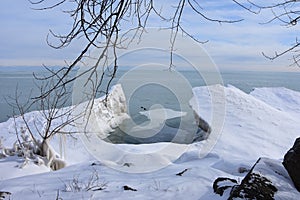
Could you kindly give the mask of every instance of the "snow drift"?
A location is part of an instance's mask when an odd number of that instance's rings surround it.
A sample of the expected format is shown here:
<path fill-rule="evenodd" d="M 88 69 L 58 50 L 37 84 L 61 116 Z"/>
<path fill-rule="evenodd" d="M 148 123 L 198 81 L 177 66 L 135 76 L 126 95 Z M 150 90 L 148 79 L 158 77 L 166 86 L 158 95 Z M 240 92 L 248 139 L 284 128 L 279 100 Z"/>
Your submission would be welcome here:
<path fill-rule="evenodd" d="M 211 137 L 206 140 L 187 145 L 183 144 L 177 144 L 178 147 L 186 147 L 182 155 L 176 160 L 170 159 L 171 151 L 168 155 L 161 153 L 156 153 L 155 161 L 150 164 L 154 166 L 158 165 L 157 161 L 163 161 L 169 165 L 155 172 L 138 174 L 132 173 L 127 173 L 109 168 L 102 160 L 96 161 L 87 153 L 81 141 L 72 137 L 67 137 L 66 154 L 66 162 L 70 165 L 60 171 L 37 174 L 45 171 L 34 165 L 29 165 L 22 169 L 13 167 L 19 162 L 17 158 L 9 158 L 0 159 L 1 172 L 0 191 L 9 191 L 13 199 L 30 199 L 41 196 L 45 199 L 55 199 L 59 190 L 59 197 L 66 199 L 82 198 L 109 199 L 138 199 L 145 198 L 152 199 L 156 198 L 167 199 L 227 199 L 226 196 L 220 197 L 213 193 L 212 184 L 217 177 L 233 177 L 238 180 L 246 175 L 241 169 L 249 169 L 259 157 L 266 157 L 270 159 L 257 169 L 270 173 L 279 191 L 290 191 L 281 193 L 275 193 L 275 199 L 298 199 L 299 193 L 295 190 L 289 177 L 285 177 L 270 170 L 275 169 L 281 173 L 285 173 L 281 163 L 284 155 L 299 135 L 300 125 L 300 112 L 297 106 L 300 101 L 300 93 L 283 88 L 263 88 L 255 89 L 251 94 L 247 94 L 237 88 L 230 86 L 213 85 L 211 86 L 194 88 L 194 97 L 190 104 L 201 117 L 211 125 L 212 131 L 219 130 L 214 139 L 214 147 L 207 150 L 206 146 L 210 143 Z M 142 144 L 138 145 L 116 144 L 110 144 L 128 153 L 142 154 L 160 149 L 163 144 Z M 15 140 L 13 121 L 9 120 L 0 124 L 0 135 L 3 145 L 12 144 Z M 103 127 L 103 131 L 113 128 L 118 119 L 122 119 L 122 112 L 117 112 L 121 118 L 116 118 L 111 110 L 103 111 L 100 105 L 95 114 L 103 123 L 110 122 L 107 126 Z M 103 186 L 101 190 L 93 191 L 85 188 L 94 173 L 98 176 L 97 186 Z M 137 167 L 140 163 L 131 162 L 125 161 L 112 163 L 121 169 Z M 213 123 L 215 117 L 212 113 L 224 116 L 224 120 L 219 123 Z M 59 139 L 55 138 L 50 142 L 57 152 Z M 27 113 L 29 118 L 37 118 L 37 112 Z M 71 190 L 76 182 L 79 187 L 79 193 Z M 117 110 L 121 111 L 125 109 L 122 104 L 116 104 Z M 124 186 L 129 186 L 137 191 L 124 191 Z M 122 102 L 120 96 L 114 102 Z M 111 109 L 115 106 L 112 102 Z M 37 175 L 26 176 L 32 174 Z"/>
<path fill-rule="evenodd" d="M 212 119 L 210 110 L 213 104 L 217 104 L 224 101 L 226 106 L 225 115 L 225 121 L 220 133 L 220 137 L 213 151 L 217 153 L 224 158 L 231 159 L 250 160 L 254 161 L 260 156 L 275 158 L 281 158 L 289 147 L 292 145 L 294 140 L 298 136 L 300 118 L 294 117 L 294 114 L 286 110 L 280 110 L 269 104 L 257 98 L 251 94 L 247 94 L 233 86 L 224 87 L 219 85 L 207 86 L 217 94 L 221 94 L 221 89 L 225 94 L 225 99 L 223 99 L 216 97 L 214 101 L 211 101 L 209 90 L 205 87 L 194 88 L 195 97 L 199 103 L 199 109 L 195 111 L 202 115 L 210 124 Z M 259 92 L 261 99 L 268 99 L 276 90 L 270 87 L 269 92 L 263 91 Z M 285 106 L 294 106 L 294 101 L 285 100 Z M 281 96 L 287 96 L 291 91 L 283 89 L 285 90 L 281 90 Z M 212 129 L 217 128 L 212 125 Z M 264 98 L 262 95 L 268 95 Z"/>

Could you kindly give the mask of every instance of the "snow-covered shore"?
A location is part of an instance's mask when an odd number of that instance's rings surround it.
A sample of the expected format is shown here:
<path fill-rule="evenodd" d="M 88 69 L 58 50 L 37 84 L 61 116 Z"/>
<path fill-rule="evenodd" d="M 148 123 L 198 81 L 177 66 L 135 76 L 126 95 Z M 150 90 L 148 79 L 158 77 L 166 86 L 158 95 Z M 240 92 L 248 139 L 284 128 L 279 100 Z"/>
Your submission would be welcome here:
<path fill-rule="evenodd" d="M 12 199 L 54 199 L 58 196 L 63 199 L 196 199 L 227 199 L 226 195 L 221 197 L 213 193 L 212 184 L 217 177 L 230 177 L 241 180 L 246 174 L 239 171 L 240 167 L 249 169 L 259 157 L 268 157 L 280 172 L 286 173 L 281 163 L 283 156 L 292 145 L 295 139 L 299 137 L 300 123 L 300 93 L 284 88 L 258 88 L 248 94 L 232 86 L 224 87 L 220 85 L 194 88 L 194 98 L 191 103 L 198 102 L 197 113 L 209 123 L 213 123 L 214 117 L 211 112 L 220 116 L 224 115 L 224 122 L 215 137 L 216 143 L 203 154 L 201 154 L 211 139 L 190 144 L 175 144 L 185 148 L 184 153 L 177 159 L 158 154 L 168 165 L 161 169 L 147 173 L 127 173 L 110 168 L 100 161 L 96 161 L 88 152 L 79 138 L 68 136 L 66 141 L 64 158 L 69 166 L 55 172 L 44 166 L 38 166 L 31 162 L 22 168 L 17 167 L 24 161 L 17 157 L 9 157 L 0 159 L 0 191 L 10 191 Z M 274 199 L 298 199 L 300 195 L 294 188 L 290 179 L 277 176 L 272 180 L 282 180 L 273 184 L 279 189 Z M 0 124 L 0 136 L 3 146 L 11 146 L 16 140 L 14 132 L 14 121 L 12 119 Z M 164 143 L 154 144 L 128 145 L 124 144 L 116 146 L 140 153 L 161 148 Z M 138 163 L 121 163 L 113 163 L 121 168 L 129 168 L 140 164 Z M 54 149 L 59 153 L 59 136 L 50 141 Z M 212 104 L 224 104 L 226 108 L 212 112 Z M 38 112 L 30 112 L 28 118 L 38 118 Z M 210 98 L 214 92 L 214 99 Z M 159 163 L 153 162 L 153 166 Z"/>

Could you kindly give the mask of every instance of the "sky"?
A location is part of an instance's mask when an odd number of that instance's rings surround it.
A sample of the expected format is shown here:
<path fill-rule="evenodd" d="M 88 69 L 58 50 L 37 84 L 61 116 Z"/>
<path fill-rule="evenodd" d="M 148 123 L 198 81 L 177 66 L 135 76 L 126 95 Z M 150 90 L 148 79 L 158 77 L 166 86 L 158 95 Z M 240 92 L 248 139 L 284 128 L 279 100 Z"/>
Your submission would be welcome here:
<path fill-rule="evenodd" d="M 262 56 L 262 52 L 268 55 L 274 55 L 275 51 L 279 52 L 284 50 L 294 43 L 298 30 L 298 26 L 288 28 L 277 22 L 270 23 L 262 25 L 274 16 L 271 11 L 264 11 L 257 15 L 248 12 L 232 2 L 231 0 L 207 0 L 201 2 L 201 11 L 210 17 L 218 19 L 243 19 L 242 22 L 232 24 L 209 22 L 194 13 L 188 8 L 184 10 L 182 21 L 182 26 L 197 38 L 202 41 L 209 41 L 204 44 L 200 44 L 202 48 L 206 50 L 210 57 L 221 70 L 295 71 L 300 71 L 300 68 L 288 66 L 292 63 L 290 54 L 276 60 L 271 61 Z M 65 61 L 71 61 L 81 52 L 82 44 L 78 41 L 67 48 L 58 50 L 52 48 L 47 44 L 46 39 L 50 29 L 57 33 L 63 34 L 68 31 L 72 22 L 71 18 L 62 12 L 63 7 L 51 10 L 39 11 L 32 9 L 33 6 L 26 0 L 1 0 L 0 5 L 0 66 L 41 66 L 44 64 L 50 66 L 60 66 L 65 64 Z M 172 7 L 175 1 L 164 1 L 159 5 L 165 15 L 172 13 Z M 155 18 L 150 18 L 149 27 L 163 27 L 164 23 Z M 192 49 L 187 49 L 186 53 L 191 55 L 194 53 Z M 159 43 L 162 37 L 158 37 L 154 39 Z M 55 40 L 49 40 L 55 43 Z"/>

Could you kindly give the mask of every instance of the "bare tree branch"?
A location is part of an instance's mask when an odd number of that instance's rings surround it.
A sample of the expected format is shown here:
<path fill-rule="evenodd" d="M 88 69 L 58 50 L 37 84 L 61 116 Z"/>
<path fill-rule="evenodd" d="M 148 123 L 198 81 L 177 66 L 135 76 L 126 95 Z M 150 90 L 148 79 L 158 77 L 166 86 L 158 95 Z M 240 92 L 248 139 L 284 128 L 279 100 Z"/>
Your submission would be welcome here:
<path fill-rule="evenodd" d="M 268 2 L 264 2 L 264 5 L 260 5 L 251 1 L 252 0 L 247 0 L 250 6 L 246 7 L 238 1 L 234 0 L 232 1 L 236 3 L 239 5 L 250 12 L 257 14 L 260 14 L 261 10 L 270 11 L 273 15 L 274 16 L 266 21 L 267 22 L 262 23 L 262 25 L 266 25 L 266 24 L 279 22 L 284 26 L 288 27 L 293 27 L 297 25 L 300 19 L 300 1 L 298 0 L 282 0 L 277 3 Z M 300 43 L 296 37 L 296 42 L 288 48 L 280 52 L 274 52 L 274 55 L 271 56 L 264 53 L 262 53 L 264 57 L 271 60 L 275 60 L 275 59 L 287 54 L 292 54 L 292 57 L 291 55 L 293 61 L 292 65 L 294 65 L 299 66 L 299 62 L 300 56 L 299 51 Z M 254 9 L 258 10 L 260 12 L 254 12 Z"/>
<path fill-rule="evenodd" d="M 75 0 L 70 2 L 74 4 L 75 8 L 64 12 L 73 18 L 73 23 L 68 33 L 64 35 L 56 34 L 51 30 L 47 38 L 47 43 L 52 47 L 57 49 L 64 48 L 71 44 L 74 40 L 79 38 L 87 42 L 77 57 L 68 65 L 64 75 L 59 78 L 54 86 L 37 98 L 44 98 L 51 93 L 52 89 L 57 89 L 72 82 L 84 74 L 90 74 L 90 77 L 94 76 L 98 69 L 105 66 L 99 66 L 100 62 L 104 64 L 109 56 L 114 57 L 114 67 L 113 74 L 115 74 L 118 66 L 116 49 L 120 48 L 124 48 L 123 42 L 128 41 L 129 45 L 137 35 L 141 37 L 146 28 L 150 15 L 156 16 L 160 20 L 170 24 L 167 28 L 171 29 L 170 44 L 171 42 L 170 55 L 170 66 L 173 66 L 173 53 L 175 49 L 175 42 L 179 30 L 197 42 L 201 42 L 195 35 L 185 30 L 181 23 L 182 18 L 184 14 L 184 8 L 189 7 L 198 16 L 204 20 L 219 23 L 234 23 L 239 22 L 243 19 L 235 20 L 213 19 L 202 13 L 202 8 L 199 1 L 193 0 L 179 0 L 171 17 L 164 17 L 162 9 L 155 5 L 155 0 L 128 0 L 124 1 L 108 0 Z M 85 58 L 89 57 L 89 52 L 94 48 L 99 49 L 101 52 L 93 65 L 86 68 L 86 71 L 64 82 L 65 77 L 75 68 L 77 64 L 82 63 Z M 52 5 L 38 8 L 38 10 L 52 9 L 63 5 L 67 0 L 62 0 Z M 134 35 L 128 35 L 126 30 L 120 36 L 121 24 L 128 24 L 129 30 L 136 31 Z M 45 0 L 34 2 L 31 3 L 35 6 L 42 5 L 47 1 Z M 50 43 L 50 36 L 57 39 L 57 44 Z M 56 76 L 55 71 L 51 76 L 43 78 L 46 79 Z M 113 48 L 111 56 L 109 51 Z M 95 84 L 96 94 L 98 88 Z M 111 80 L 115 77 L 111 75 Z M 112 80 L 108 81 L 110 85 Z M 117 41 L 121 38 L 121 42 Z M 106 88 L 109 89 L 109 84 Z"/>

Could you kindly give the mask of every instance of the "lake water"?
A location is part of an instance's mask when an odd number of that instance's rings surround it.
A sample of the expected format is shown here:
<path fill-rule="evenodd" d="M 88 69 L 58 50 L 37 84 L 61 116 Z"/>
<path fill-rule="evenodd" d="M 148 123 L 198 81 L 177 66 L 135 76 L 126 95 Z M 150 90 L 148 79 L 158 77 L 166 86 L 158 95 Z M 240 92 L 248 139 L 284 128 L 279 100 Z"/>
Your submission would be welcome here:
<path fill-rule="evenodd" d="M 225 85 L 230 84 L 248 93 L 256 87 L 285 87 L 293 90 L 300 91 L 300 73 L 274 72 L 228 72 L 230 71 L 221 73 L 222 78 Z M 0 122 L 6 121 L 12 114 L 12 109 L 7 103 L 7 99 L 10 101 L 8 97 L 15 97 L 16 87 L 20 93 L 20 101 L 25 101 L 29 96 L 33 97 L 38 94 L 32 74 L 33 69 L 21 70 L 18 68 L 8 69 L 10 68 L 0 68 L 0 106 L 1 110 L 0 115 Z M 140 105 L 147 108 L 153 104 L 161 104 L 167 107 L 174 109 L 178 103 L 172 100 L 173 99 L 172 94 L 163 88 L 159 88 L 154 85 L 150 85 L 143 88 L 136 94 L 132 104 L 140 104 L 135 108 L 129 108 L 130 113 L 135 113 L 140 111 Z M 199 75 L 191 71 L 182 71 L 181 74 L 185 76 L 193 87 L 206 85 Z M 117 78 L 122 76 L 125 72 L 120 70 L 117 75 Z"/>

